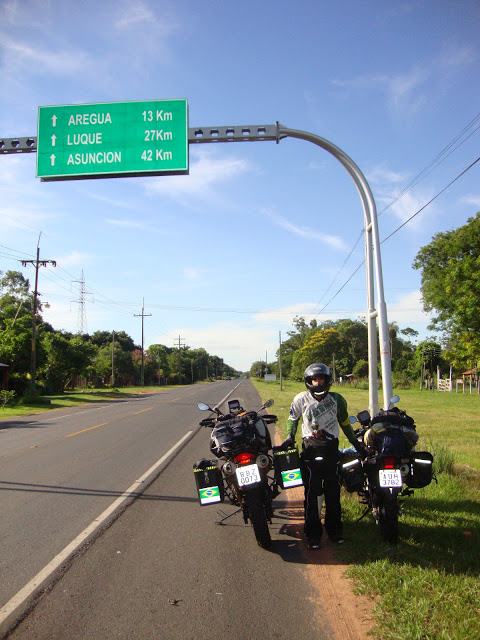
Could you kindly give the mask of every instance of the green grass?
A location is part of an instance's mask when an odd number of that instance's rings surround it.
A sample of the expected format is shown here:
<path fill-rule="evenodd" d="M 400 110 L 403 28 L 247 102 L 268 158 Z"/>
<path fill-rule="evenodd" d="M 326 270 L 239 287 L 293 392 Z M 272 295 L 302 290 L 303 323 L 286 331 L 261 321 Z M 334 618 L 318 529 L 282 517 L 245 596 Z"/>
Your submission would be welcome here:
<path fill-rule="evenodd" d="M 378 528 L 370 514 L 359 521 L 363 511 L 356 494 L 342 493 L 342 504 L 347 544 L 339 550 L 343 560 L 350 564 L 347 574 L 353 579 L 355 591 L 372 597 L 372 611 L 375 623 L 373 637 L 377 640 L 473 640 L 479 639 L 480 578 L 480 395 L 461 394 L 411 390 L 397 392 L 401 400 L 397 405 L 415 418 L 420 439 L 417 449 L 432 450 L 438 482 L 416 491 L 414 496 L 403 500 L 404 513 L 400 519 L 400 540 L 398 545 L 390 546 L 380 540 Z M 305 388 L 303 384 L 284 381 L 282 392 L 278 384 L 252 380 L 263 399 L 274 398 L 275 404 L 271 411 L 279 416 L 279 426 L 284 436 L 290 402 L 294 395 Z M 351 415 L 368 406 L 368 392 L 343 386 L 334 388 L 346 397 Z"/>
<path fill-rule="evenodd" d="M 120 399 L 129 397 L 137 394 L 163 390 L 167 387 L 131 387 L 116 389 L 93 389 L 69 391 L 63 394 L 46 396 L 41 396 L 37 400 L 31 399 L 26 403 L 21 399 L 16 398 L 16 402 L 11 404 L 7 404 L 5 408 L 0 410 L 0 421 L 8 418 L 44 412 L 49 410 Z M 45 400 L 50 401 L 48 405 Z"/>

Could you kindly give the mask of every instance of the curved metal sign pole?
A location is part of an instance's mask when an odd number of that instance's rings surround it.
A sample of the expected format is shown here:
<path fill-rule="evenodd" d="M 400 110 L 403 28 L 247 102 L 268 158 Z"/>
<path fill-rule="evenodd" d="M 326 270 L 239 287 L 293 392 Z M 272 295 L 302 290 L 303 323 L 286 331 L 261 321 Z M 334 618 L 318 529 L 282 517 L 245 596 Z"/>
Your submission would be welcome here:
<path fill-rule="evenodd" d="M 329 141 L 317 135 L 304 131 L 289 129 L 277 122 L 277 143 L 285 137 L 292 137 L 306 140 L 319 146 L 333 155 L 346 168 L 353 180 L 360 195 L 364 212 L 367 284 L 368 324 L 369 408 L 372 415 L 378 413 L 378 390 L 376 316 L 379 320 L 379 332 L 384 408 L 388 407 L 392 392 L 391 358 L 389 340 L 386 305 L 384 297 L 383 279 L 377 216 L 374 198 L 366 178 L 353 160 L 339 148 Z M 378 300 L 378 311 L 375 307 L 374 282 L 374 271 L 375 271 Z"/>

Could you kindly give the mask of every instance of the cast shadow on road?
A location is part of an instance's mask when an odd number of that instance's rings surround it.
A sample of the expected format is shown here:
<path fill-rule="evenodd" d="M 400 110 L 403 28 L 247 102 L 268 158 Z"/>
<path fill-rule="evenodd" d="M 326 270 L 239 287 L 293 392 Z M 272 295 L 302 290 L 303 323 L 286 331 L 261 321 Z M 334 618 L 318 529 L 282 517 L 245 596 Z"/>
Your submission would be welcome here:
<path fill-rule="evenodd" d="M 320 550 L 308 550 L 303 529 L 304 524 L 303 517 L 303 502 L 298 501 L 280 503 L 274 513 L 273 523 L 270 527 L 273 543 L 270 551 L 277 554 L 286 562 L 299 564 L 318 565 L 345 565 L 334 553 L 334 546 L 328 539 L 325 532 L 321 539 Z"/>
<path fill-rule="evenodd" d="M 48 485 L 16 482 L 0 481 L 0 491 L 5 491 L 35 493 L 42 493 L 62 495 L 70 495 L 100 497 L 110 497 L 117 498 L 123 496 L 126 492 L 117 490 L 91 489 L 92 488 Z M 129 493 L 130 497 L 141 500 L 187 502 L 198 503 L 198 498 L 196 497 L 147 494 L 139 492 Z"/>

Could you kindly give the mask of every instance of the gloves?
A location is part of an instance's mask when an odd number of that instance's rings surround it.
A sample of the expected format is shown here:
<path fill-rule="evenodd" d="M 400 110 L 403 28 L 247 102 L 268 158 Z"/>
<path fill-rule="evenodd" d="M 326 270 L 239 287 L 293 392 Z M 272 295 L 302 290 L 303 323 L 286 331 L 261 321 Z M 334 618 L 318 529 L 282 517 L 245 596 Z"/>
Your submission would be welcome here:
<path fill-rule="evenodd" d="M 286 450 L 288 449 L 295 448 L 295 442 L 294 438 L 290 433 L 287 438 L 282 444 L 282 448 Z"/>
<path fill-rule="evenodd" d="M 355 446 L 357 452 L 360 458 L 363 460 L 367 457 L 367 451 L 364 445 L 360 443 L 356 443 Z"/>

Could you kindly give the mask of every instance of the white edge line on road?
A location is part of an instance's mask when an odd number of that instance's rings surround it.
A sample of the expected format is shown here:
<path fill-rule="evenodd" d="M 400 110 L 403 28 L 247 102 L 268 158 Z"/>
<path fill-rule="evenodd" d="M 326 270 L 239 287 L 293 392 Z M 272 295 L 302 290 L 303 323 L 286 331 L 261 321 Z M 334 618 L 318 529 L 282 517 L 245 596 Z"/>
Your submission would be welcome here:
<path fill-rule="evenodd" d="M 102 513 L 97 518 L 54 558 L 8 602 L 0 609 L 0 625 L 4 622 L 18 607 L 24 603 L 45 580 L 52 575 L 54 571 L 76 551 L 88 537 L 92 535 L 123 502 L 127 500 L 140 486 L 170 455 L 174 453 L 193 432 L 189 431 L 166 453 L 122 494 L 115 502 Z"/>

